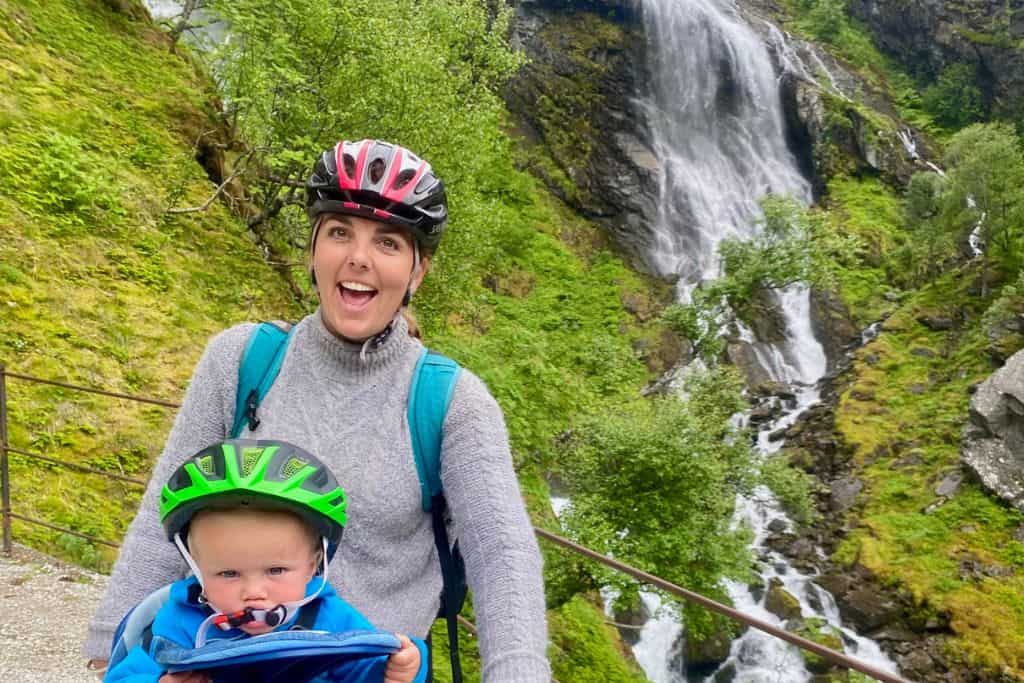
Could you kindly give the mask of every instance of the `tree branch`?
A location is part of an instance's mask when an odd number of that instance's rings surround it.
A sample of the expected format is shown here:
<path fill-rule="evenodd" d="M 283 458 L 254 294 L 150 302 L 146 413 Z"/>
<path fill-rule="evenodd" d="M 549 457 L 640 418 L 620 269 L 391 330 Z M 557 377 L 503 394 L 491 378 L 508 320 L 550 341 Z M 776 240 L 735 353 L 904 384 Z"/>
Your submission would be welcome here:
<path fill-rule="evenodd" d="M 170 208 L 164 211 L 167 214 L 184 214 L 205 211 L 217 198 L 223 191 L 228 184 L 236 178 L 244 171 L 244 167 L 235 171 L 217 187 L 214 193 L 208 198 L 204 204 L 195 207 L 179 208 Z"/>

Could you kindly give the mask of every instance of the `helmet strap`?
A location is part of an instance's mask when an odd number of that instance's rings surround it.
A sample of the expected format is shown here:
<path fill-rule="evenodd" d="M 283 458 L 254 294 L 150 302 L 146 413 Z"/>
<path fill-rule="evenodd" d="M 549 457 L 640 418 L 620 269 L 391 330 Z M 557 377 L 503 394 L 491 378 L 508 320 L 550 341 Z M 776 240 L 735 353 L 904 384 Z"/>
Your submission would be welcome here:
<path fill-rule="evenodd" d="M 328 560 L 328 541 L 326 537 L 321 537 L 322 548 L 320 554 L 321 561 L 320 582 L 315 592 L 300 600 L 279 604 L 269 609 L 260 609 L 249 607 L 229 615 L 216 610 L 201 623 L 196 633 L 194 644 L 195 648 L 203 647 L 207 640 L 206 633 L 211 625 L 223 631 L 228 631 L 254 621 L 263 622 L 275 629 L 292 621 L 302 607 L 316 599 L 327 585 L 329 565 Z M 209 604 L 205 596 L 205 589 L 198 567 L 180 538 L 180 534 L 176 533 L 174 540 L 179 550 L 190 567 L 200 586 L 204 588 L 204 595 L 199 596 L 201 600 Z"/>

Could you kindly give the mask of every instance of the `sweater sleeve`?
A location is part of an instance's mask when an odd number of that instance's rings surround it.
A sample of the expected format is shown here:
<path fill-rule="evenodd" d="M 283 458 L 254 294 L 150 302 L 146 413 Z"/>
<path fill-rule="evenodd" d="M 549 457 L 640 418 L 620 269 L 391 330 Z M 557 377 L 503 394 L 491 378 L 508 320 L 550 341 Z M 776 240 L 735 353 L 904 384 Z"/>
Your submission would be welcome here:
<path fill-rule="evenodd" d="M 194 372 L 184 399 L 161 455 L 153 468 L 150 480 L 136 516 L 128 528 L 105 595 L 89 626 L 83 650 L 88 659 L 106 659 L 109 655 L 114 631 L 125 613 L 152 591 L 185 575 L 186 567 L 177 550 L 165 537 L 159 518 L 159 493 L 172 472 L 180 463 L 206 446 L 225 438 L 233 420 L 238 368 L 242 350 L 254 325 L 247 324 L 234 327 L 218 335 L 209 343 Z"/>
<path fill-rule="evenodd" d="M 499 406 L 478 377 L 463 369 L 445 420 L 442 453 L 442 481 L 464 558 L 478 626 L 483 678 L 486 683 L 550 683 L 550 670 L 546 656 L 547 638 L 541 555 L 522 498 L 513 466 L 504 419 Z"/>

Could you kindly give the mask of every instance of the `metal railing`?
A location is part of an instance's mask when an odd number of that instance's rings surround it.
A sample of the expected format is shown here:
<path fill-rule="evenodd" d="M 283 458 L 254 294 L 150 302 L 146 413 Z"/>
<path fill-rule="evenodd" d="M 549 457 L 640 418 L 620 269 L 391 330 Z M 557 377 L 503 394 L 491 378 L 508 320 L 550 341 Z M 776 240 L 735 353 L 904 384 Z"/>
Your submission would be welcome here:
<path fill-rule="evenodd" d="M 642 584 L 651 585 L 679 598 L 702 606 L 707 609 L 754 628 L 822 657 L 837 665 L 858 671 L 885 683 L 910 683 L 908 680 L 853 657 L 787 631 L 624 563 L 601 554 L 544 529 L 534 527 L 535 534 L 540 538 L 588 558 L 632 577 Z M 16 519 L 112 547 L 119 547 L 118 543 L 86 534 L 13 512 L 11 508 L 9 462 L 9 454 L 70 469 L 126 482 L 145 487 L 146 481 L 72 463 L 11 447 L 9 443 L 6 379 L 10 378 L 170 408 L 181 407 L 176 403 L 80 386 L 7 371 L 4 365 L 0 363 L 0 492 L 2 499 L 3 552 L 9 556 L 12 551 L 11 519 Z M 460 617 L 460 621 L 475 636 L 475 627 Z"/>

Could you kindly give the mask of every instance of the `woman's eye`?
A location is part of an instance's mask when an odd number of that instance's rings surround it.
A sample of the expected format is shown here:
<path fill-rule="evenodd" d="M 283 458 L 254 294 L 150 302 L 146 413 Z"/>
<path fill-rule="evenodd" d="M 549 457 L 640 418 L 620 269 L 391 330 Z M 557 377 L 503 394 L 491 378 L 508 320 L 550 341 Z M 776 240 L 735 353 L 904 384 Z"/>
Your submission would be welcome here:
<path fill-rule="evenodd" d="M 345 227 L 340 225 L 331 226 L 328 230 L 328 236 L 337 239 L 343 238 L 347 235 L 347 231 Z"/>
<path fill-rule="evenodd" d="M 386 249 L 395 250 L 399 248 L 398 242 L 394 239 L 389 237 L 385 237 L 380 240 L 381 245 Z"/>

